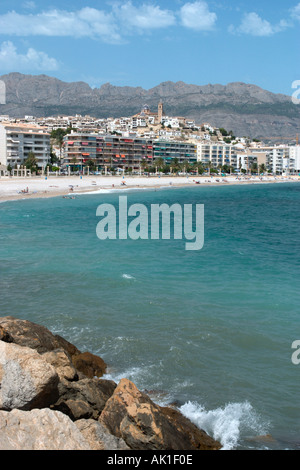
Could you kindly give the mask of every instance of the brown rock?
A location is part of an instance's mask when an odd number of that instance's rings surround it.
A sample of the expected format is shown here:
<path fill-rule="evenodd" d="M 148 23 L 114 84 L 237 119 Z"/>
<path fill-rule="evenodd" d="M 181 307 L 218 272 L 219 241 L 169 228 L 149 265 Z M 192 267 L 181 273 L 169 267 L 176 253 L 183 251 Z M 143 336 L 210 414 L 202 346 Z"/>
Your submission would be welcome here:
<path fill-rule="evenodd" d="M 97 377 L 101 377 L 105 374 L 107 366 L 103 359 L 97 356 L 96 356 L 89 352 L 85 352 L 83 353 L 77 354 L 72 357 L 72 361 L 75 366 L 77 370 L 81 372 L 90 378 Z"/>
<path fill-rule="evenodd" d="M 11 316 L 0 317 L 0 327 L 2 328 L 3 334 L 7 334 L 10 336 L 5 336 L 13 342 L 19 345 L 28 347 L 36 350 L 41 354 L 59 349 L 63 349 L 70 357 L 73 364 L 77 370 L 88 377 L 102 377 L 106 371 L 107 366 L 101 358 L 88 352 L 82 353 L 77 347 L 58 335 L 54 335 L 45 327 L 29 321 L 17 319 Z"/>
<path fill-rule="evenodd" d="M 84 419 L 94 418 L 94 412 L 93 408 L 89 404 L 89 403 L 83 400 L 79 399 L 69 399 L 62 401 L 61 399 L 58 404 L 51 407 L 52 408 L 60 411 L 68 416 L 73 421 Z"/>
<path fill-rule="evenodd" d="M 215 450 L 221 448 L 221 444 L 213 440 L 207 433 L 200 429 L 195 426 L 189 419 L 184 416 L 176 409 L 171 408 L 167 407 L 162 407 L 161 410 L 162 413 L 166 418 L 170 420 L 176 429 L 179 435 L 183 435 L 185 440 L 191 444 L 193 448 L 201 450 Z"/>
<path fill-rule="evenodd" d="M 58 375 L 61 380 L 65 379 L 69 381 L 73 381 L 78 380 L 78 375 L 69 355 L 62 349 L 55 349 L 57 350 L 50 351 L 42 354 L 42 358 L 49 363 L 55 368 Z"/>
<path fill-rule="evenodd" d="M 152 402 L 148 396 L 139 391 L 133 383 L 126 379 L 122 379 L 109 400 L 100 416 L 99 421 L 106 426 L 111 433 L 118 437 L 122 438 L 131 449 L 138 450 L 217 450 L 221 448 L 221 444 L 213 439 L 183 416 L 176 410 L 161 407 Z"/>
<path fill-rule="evenodd" d="M 0 340 L 8 343 L 13 342 L 13 340 L 9 333 L 0 325 Z"/>
<path fill-rule="evenodd" d="M 86 419 L 90 418 L 97 419 L 100 415 L 105 406 L 107 401 L 112 395 L 116 387 L 115 382 L 102 379 L 90 379 L 86 378 L 75 382 L 68 382 L 63 380 L 59 385 L 59 400 L 51 407 L 54 409 L 59 410 L 69 416 L 74 421 L 80 419 Z"/>
<path fill-rule="evenodd" d="M 21 346 L 25 346 L 36 350 L 40 353 L 42 353 L 62 347 L 60 345 L 59 339 L 54 335 L 45 327 L 29 321 L 17 319 L 8 315 L 7 317 L 0 317 L 0 326 L 6 330 L 11 337 L 13 342 Z"/>
<path fill-rule="evenodd" d="M 71 358 L 75 355 L 78 354 L 80 354 L 80 352 L 77 347 L 68 341 L 64 338 L 59 335 L 54 335 L 55 338 L 58 342 L 61 348 L 67 352 Z"/>

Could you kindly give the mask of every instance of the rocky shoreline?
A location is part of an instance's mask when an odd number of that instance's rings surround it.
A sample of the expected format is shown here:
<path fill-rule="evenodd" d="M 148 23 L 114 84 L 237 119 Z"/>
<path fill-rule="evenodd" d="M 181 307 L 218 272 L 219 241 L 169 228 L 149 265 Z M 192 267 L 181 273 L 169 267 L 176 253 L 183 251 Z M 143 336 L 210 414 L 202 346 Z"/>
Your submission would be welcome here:
<path fill-rule="evenodd" d="M 113 381 L 103 379 L 107 366 L 101 358 L 89 352 L 82 352 L 74 345 L 41 325 L 9 316 L 0 317 L 0 450 L 108 450 L 119 451 L 142 450 L 190 450 L 219 450 L 221 445 L 186 418 L 174 407 L 162 407 L 153 402 L 147 394 L 139 390 L 136 385 L 127 379 L 122 379 L 118 384 Z"/>

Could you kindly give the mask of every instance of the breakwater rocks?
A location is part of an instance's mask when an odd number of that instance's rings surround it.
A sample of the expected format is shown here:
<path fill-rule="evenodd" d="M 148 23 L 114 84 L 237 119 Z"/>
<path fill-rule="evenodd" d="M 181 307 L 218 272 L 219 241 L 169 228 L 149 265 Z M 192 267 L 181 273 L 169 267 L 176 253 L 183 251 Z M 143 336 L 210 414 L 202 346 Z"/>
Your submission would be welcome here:
<path fill-rule="evenodd" d="M 183 416 L 176 408 L 159 406 L 127 379 L 123 379 L 118 383 L 103 378 L 107 366 L 101 358 L 88 352 L 83 352 L 60 336 L 52 334 L 46 327 L 28 321 L 7 316 L 0 318 L 0 450 L 179 450 L 219 450 L 221 445 Z"/>

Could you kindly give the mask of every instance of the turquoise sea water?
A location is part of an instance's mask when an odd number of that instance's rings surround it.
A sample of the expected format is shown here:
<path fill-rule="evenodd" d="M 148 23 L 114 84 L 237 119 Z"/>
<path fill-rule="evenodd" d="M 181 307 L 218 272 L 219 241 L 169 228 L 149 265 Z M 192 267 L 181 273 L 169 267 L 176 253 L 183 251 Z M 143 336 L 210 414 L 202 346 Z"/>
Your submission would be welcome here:
<path fill-rule="evenodd" d="M 42 324 L 69 340 L 82 350 L 88 350 L 103 357 L 109 365 L 108 377 L 117 381 L 122 377 L 128 377 L 142 390 L 147 390 L 155 401 L 162 404 L 176 402 L 186 416 L 223 443 L 224 449 L 297 449 L 300 442 L 299 378 L 300 366 L 292 363 L 292 342 L 300 338 L 299 306 L 300 260 L 299 235 L 300 205 L 300 184 L 295 183 L 238 186 L 198 187 L 126 192 L 129 203 L 205 204 L 205 244 L 201 251 L 185 251 L 183 240 L 99 240 L 96 235 L 96 209 L 102 202 L 118 205 L 119 193 L 83 195 L 73 200 L 57 198 L 0 203 L 0 316 L 10 315 Z M 269 434 L 272 438 L 257 437 Z"/>

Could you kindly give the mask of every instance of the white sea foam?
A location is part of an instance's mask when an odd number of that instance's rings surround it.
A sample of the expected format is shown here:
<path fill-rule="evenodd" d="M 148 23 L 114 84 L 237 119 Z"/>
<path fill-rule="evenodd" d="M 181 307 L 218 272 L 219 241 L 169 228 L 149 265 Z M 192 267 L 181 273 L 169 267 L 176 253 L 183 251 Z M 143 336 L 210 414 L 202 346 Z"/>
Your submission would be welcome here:
<path fill-rule="evenodd" d="M 137 387 L 141 390 L 147 386 L 149 377 L 149 372 L 151 375 L 151 370 L 153 366 L 142 366 L 140 367 L 130 367 L 125 370 L 115 370 L 111 369 L 107 371 L 103 378 L 108 380 L 112 380 L 118 384 L 121 379 L 125 378 L 135 383 Z"/>
<path fill-rule="evenodd" d="M 245 437 L 262 435 L 267 433 L 267 424 L 262 422 L 262 420 L 253 408 L 251 404 L 247 402 L 239 403 L 232 403 L 228 404 L 224 407 L 208 411 L 202 406 L 197 403 L 189 402 L 180 407 L 180 411 L 196 425 L 222 444 L 222 450 L 231 450 L 236 448 L 241 438 Z"/>
<path fill-rule="evenodd" d="M 126 378 L 130 380 L 135 380 L 142 372 L 142 368 L 138 367 L 134 367 L 130 368 L 125 371 L 109 371 L 102 377 L 108 380 L 112 380 L 118 383 L 121 379 Z"/>
<path fill-rule="evenodd" d="M 135 280 L 135 277 L 129 274 L 124 273 L 123 275 L 122 273 L 122 278 L 125 279 L 131 280 Z"/>

